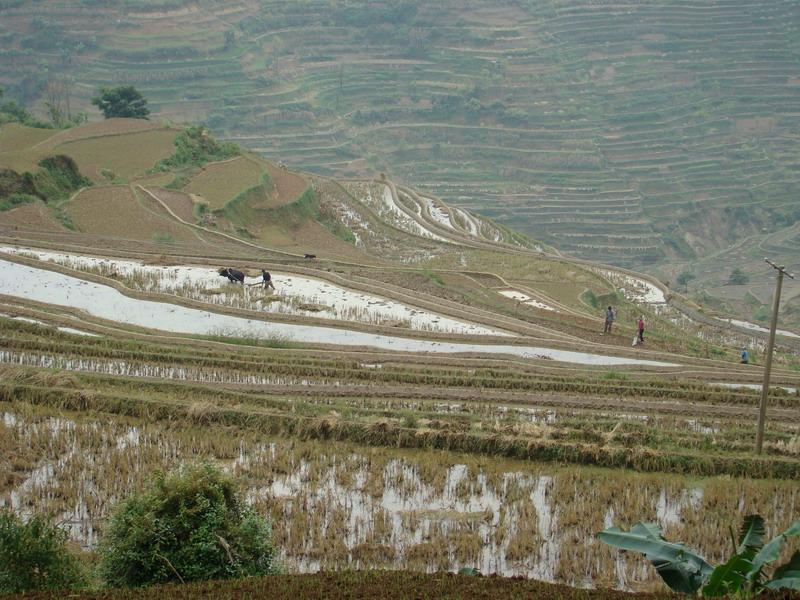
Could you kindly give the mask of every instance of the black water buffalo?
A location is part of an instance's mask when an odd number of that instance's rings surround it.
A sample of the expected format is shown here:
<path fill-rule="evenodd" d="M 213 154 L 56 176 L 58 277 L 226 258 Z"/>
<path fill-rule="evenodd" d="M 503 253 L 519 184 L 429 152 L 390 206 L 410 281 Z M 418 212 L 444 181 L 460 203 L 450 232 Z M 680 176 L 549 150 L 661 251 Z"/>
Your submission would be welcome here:
<path fill-rule="evenodd" d="M 236 269 L 230 268 L 221 268 L 218 272 L 220 276 L 226 277 L 231 281 L 229 282 L 244 284 L 245 274 L 241 271 Z"/>
<path fill-rule="evenodd" d="M 305 259 L 315 259 L 316 257 L 316 255 L 315 254 L 311 254 L 307 253 L 303 255 Z"/>

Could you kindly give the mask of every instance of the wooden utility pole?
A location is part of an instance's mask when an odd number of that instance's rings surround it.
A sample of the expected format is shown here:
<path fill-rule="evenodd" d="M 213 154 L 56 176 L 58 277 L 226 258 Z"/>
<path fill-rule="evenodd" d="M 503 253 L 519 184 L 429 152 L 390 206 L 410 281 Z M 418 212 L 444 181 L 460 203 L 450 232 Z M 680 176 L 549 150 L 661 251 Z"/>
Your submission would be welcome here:
<path fill-rule="evenodd" d="M 759 411 L 756 442 L 756 446 L 755 450 L 757 454 L 761 454 L 762 450 L 768 394 L 773 352 L 777 325 L 782 285 L 784 275 L 794 279 L 794 276 L 789 273 L 785 270 L 785 266 L 778 266 L 765 257 L 764 261 L 777 271 L 777 281 L 773 307 L 773 311 L 765 359 L 764 374 Z"/>

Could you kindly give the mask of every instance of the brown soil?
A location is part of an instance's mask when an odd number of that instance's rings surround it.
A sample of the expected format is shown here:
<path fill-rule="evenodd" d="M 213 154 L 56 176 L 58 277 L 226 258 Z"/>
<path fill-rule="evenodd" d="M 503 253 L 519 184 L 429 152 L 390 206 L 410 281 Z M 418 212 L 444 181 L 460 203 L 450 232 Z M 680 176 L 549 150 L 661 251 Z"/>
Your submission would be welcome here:
<path fill-rule="evenodd" d="M 437 573 L 431 574 L 403 571 L 343 571 L 296 575 L 281 575 L 264 578 L 197 583 L 185 585 L 164 585 L 147 588 L 111 590 L 68 594 L 70 598 L 81 600 L 117 600 L 138 598 L 143 600 L 200 599 L 229 600 L 243 598 L 261 598 L 294 600 L 324 598 L 328 600 L 371 598 L 390 600 L 431 598 L 444 599 L 503 599 L 580 600 L 669 599 L 682 597 L 668 592 L 636 594 L 612 590 L 587 590 L 522 578 L 487 577 Z M 32 593 L 7 597 L 34 600 L 52 600 L 65 597 L 64 591 Z M 797 594 L 775 593 L 767 597 L 774 600 L 796 598 Z"/>
<path fill-rule="evenodd" d="M 39 202 L 27 204 L 2 213 L 2 219 L 5 225 L 9 226 L 15 230 L 21 229 L 29 229 L 49 231 L 62 230 L 63 228 L 52 216 L 43 203 Z"/>
<path fill-rule="evenodd" d="M 46 152 L 52 151 L 57 146 L 64 143 L 88 138 L 146 131 L 161 128 L 160 124 L 154 121 L 139 119 L 128 119 L 114 118 L 87 124 L 80 127 L 75 127 L 61 131 L 44 142 L 37 145 L 36 148 Z"/>
<path fill-rule="evenodd" d="M 194 203 L 190 197 L 185 193 L 159 188 L 157 191 L 158 198 L 165 204 L 181 219 L 192 224 L 195 220 L 193 211 Z"/>
<path fill-rule="evenodd" d="M 267 163 L 266 168 L 273 182 L 275 190 L 268 203 L 270 207 L 277 207 L 294 201 L 301 195 L 308 185 L 303 177 L 297 174 L 271 164 Z"/>
<path fill-rule="evenodd" d="M 376 262 L 375 260 L 367 256 L 353 245 L 336 237 L 316 222 L 307 222 L 291 233 L 297 253 L 303 254 L 307 253 L 316 254 L 318 258 L 327 258 L 335 260 L 362 262 Z"/>
<path fill-rule="evenodd" d="M 198 242 L 197 235 L 167 216 L 146 210 L 137 200 L 128 186 L 105 186 L 85 189 L 66 205 L 66 209 L 78 229 L 84 232 L 119 238 L 153 241 L 156 235 L 170 236 L 173 241 Z"/>

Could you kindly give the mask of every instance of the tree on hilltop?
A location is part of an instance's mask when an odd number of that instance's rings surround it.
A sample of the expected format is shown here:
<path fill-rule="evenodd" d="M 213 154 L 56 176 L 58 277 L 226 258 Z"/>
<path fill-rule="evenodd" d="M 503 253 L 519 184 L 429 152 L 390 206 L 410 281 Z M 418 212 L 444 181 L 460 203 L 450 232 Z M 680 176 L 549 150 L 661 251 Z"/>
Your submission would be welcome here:
<path fill-rule="evenodd" d="M 677 284 L 684 286 L 684 290 L 688 293 L 688 284 L 691 280 L 695 279 L 695 275 L 688 271 L 683 271 L 678 275 L 677 280 Z"/>
<path fill-rule="evenodd" d="M 131 85 L 111 88 L 107 87 L 101 87 L 98 95 L 92 98 L 92 104 L 98 107 L 103 113 L 106 119 L 118 117 L 126 118 L 147 119 L 150 112 L 147 106 L 147 100 Z"/>

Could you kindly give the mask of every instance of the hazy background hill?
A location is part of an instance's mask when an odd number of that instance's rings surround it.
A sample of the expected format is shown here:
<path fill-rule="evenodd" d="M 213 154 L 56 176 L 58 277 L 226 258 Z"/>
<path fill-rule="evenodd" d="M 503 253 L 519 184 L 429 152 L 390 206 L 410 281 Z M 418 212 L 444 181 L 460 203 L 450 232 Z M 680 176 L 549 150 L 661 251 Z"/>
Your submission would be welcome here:
<path fill-rule="evenodd" d="M 382 172 L 462 207 L 471 208 L 577 256 L 623 265 L 648 266 L 667 280 L 691 269 L 711 303 L 724 300 L 747 304 L 756 312 L 769 302 L 770 282 L 760 260 L 766 253 L 800 263 L 800 206 L 796 194 L 800 168 L 800 9 L 795 1 L 773 0 L 591 2 L 587 0 L 376 2 L 234 0 L 229 2 L 167 0 L 67 1 L 0 0 L 1 79 L 8 96 L 39 105 L 92 112 L 88 100 L 100 85 L 132 83 L 148 97 L 156 119 L 202 120 L 224 136 L 293 167 L 342 177 Z M 734 265 L 742 268 L 756 286 L 724 286 Z"/>

